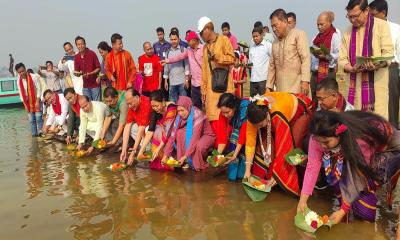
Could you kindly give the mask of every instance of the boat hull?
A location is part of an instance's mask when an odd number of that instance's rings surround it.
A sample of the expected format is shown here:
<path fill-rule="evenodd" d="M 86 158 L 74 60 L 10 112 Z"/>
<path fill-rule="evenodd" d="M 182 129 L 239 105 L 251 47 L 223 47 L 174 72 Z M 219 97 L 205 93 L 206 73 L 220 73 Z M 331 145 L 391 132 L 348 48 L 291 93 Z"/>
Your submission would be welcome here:
<path fill-rule="evenodd" d="M 22 103 L 20 99 L 19 94 L 12 94 L 8 95 L 0 95 L 0 105 L 17 104 L 22 104 Z"/>
<path fill-rule="evenodd" d="M 0 78 L 0 106 L 4 105 L 15 104 L 20 104 L 21 102 L 19 94 L 19 91 L 17 83 L 17 78 Z"/>

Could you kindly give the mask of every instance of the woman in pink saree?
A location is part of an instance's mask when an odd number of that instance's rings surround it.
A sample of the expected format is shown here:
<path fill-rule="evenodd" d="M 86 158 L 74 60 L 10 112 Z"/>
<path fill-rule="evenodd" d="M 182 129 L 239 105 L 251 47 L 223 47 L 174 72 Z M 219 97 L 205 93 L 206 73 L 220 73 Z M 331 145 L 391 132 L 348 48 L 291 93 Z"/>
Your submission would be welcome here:
<path fill-rule="evenodd" d="M 213 147 L 215 139 L 215 135 L 205 114 L 192 104 L 192 100 L 188 97 L 180 96 L 178 100 L 177 106 L 178 115 L 175 121 L 171 136 L 166 143 L 163 161 L 164 162 L 172 155 L 174 150 L 176 150 L 176 159 L 182 164 L 186 161 L 190 167 L 196 171 L 202 170 L 208 167 L 208 164 L 205 160 L 209 150 Z"/>

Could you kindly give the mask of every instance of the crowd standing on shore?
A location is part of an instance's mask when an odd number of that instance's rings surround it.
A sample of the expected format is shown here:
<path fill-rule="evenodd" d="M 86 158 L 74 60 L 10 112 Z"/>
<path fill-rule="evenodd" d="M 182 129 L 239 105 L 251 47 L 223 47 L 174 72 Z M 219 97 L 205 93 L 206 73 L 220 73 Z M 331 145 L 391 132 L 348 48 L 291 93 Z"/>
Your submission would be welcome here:
<path fill-rule="evenodd" d="M 316 20 L 319 33 L 312 40 L 311 47 L 306 33 L 296 27 L 296 14 L 280 9 L 274 10 L 269 19 L 273 33 L 259 21 L 255 23 L 250 44 L 236 39 L 228 22 L 221 24 L 221 34 L 217 33 L 213 21 L 207 17 L 199 18 L 196 31 L 188 30 L 183 38 L 176 26 L 170 30 L 168 43 L 163 27 L 156 28 L 158 41 L 152 44 L 148 41 L 143 43 L 143 53 L 136 64 L 130 53 L 124 49 L 123 38 L 118 32 L 111 36 L 111 46 L 105 41 L 98 43 L 98 51 L 102 58 L 101 64 L 95 52 L 86 47 L 86 40 L 79 35 L 75 39 L 76 53 L 72 43 L 66 42 L 63 46 L 65 53 L 56 68 L 50 60 L 35 73 L 22 63 L 16 64 L 21 99 L 28 114 L 33 136 L 55 136 L 69 144 L 77 143 L 77 150 L 86 149 L 86 154 L 93 154 L 95 149 L 91 142 L 105 141 L 107 146 L 120 154 L 120 161 L 133 166 L 137 157 L 152 151 L 150 169 L 170 171 L 175 169 L 165 164 L 171 157 L 179 161 L 179 167 L 202 171 L 210 167 L 206 159 L 212 150 L 229 157 L 225 164 L 229 181 L 246 179 L 253 175 L 265 180 L 268 186 L 282 189 L 289 194 L 300 198 L 297 210 L 303 213 L 307 208 L 307 201 L 316 186 L 321 184 L 331 187 L 339 204 L 337 210 L 329 216 L 332 223 L 337 224 L 351 216 L 371 222 L 375 222 L 377 203 L 376 190 L 385 185 L 388 205 L 393 203 L 392 193 L 400 173 L 399 100 L 400 25 L 387 21 L 388 7 L 386 0 L 375 0 L 369 4 L 367 0 L 350 0 L 346 8 L 350 26 L 342 33 L 333 25 L 335 16 L 330 10 L 320 13 Z M 302 166 L 289 164 L 284 158 L 298 147 L 308 154 L 307 163 Z M 250 80 L 250 97 L 243 97 L 243 84 Z"/>

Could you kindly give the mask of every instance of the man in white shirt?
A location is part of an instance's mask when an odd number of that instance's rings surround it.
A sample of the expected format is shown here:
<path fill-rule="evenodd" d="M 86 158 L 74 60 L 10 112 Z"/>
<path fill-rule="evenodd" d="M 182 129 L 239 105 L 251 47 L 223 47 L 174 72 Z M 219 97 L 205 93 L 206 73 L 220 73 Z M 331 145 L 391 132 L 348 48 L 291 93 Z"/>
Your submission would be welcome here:
<path fill-rule="evenodd" d="M 60 72 L 56 69 L 55 69 L 53 64 L 52 61 L 46 61 L 46 65 L 45 67 L 39 66 L 38 69 L 38 74 L 45 79 L 48 90 L 49 89 L 57 93 L 62 93 L 62 86 L 60 78 Z"/>
<path fill-rule="evenodd" d="M 43 130 L 44 133 L 52 132 L 57 133 L 61 131 L 60 135 L 65 132 L 67 128 L 66 123 L 68 112 L 68 102 L 64 97 L 63 93 L 56 93 L 49 89 L 47 89 L 43 94 L 43 98 L 45 102 L 49 107 L 48 115 L 45 126 Z"/>
<path fill-rule="evenodd" d="M 66 78 L 65 76 L 66 82 L 66 87 L 73 87 L 76 93 L 80 95 L 83 95 L 83 83 L 82 76 L 78 77 L 73 74 L 74 72 L 74 58 L 75 54 L 73 46 L 70 42 L 66 42 L 63 46 L 64 49 L 66 54 L 59 62 L 58 65 L 58 69 L 65 72 Z"/>
<path fill-rule="evenodd" d="M 338 60 L 341 41 L 341 37 L 340 33 L 332 24 L 334 20 L 334 13 L 325 11 L 318 16 L 317 23 L 318 30 L 319 32 L 313 40 L 313 45 L 312 47 L 317 49 L 323 46 L 330 50 L 329 55 L 322 54 L 319 52 L 312 54 L 311 57 L 312 62 L 311 67 L 312 74 L 311 83 L 312 96 L 315 102 L 316 100 L 316 88 L 317 84 L 321 82 L 326 77 L 336 78 L 336 72 Z"/>
<path fill-rule="evenodd" d="M 266 90 L 266 84 L 268 73 L 268 67 L 272 49 L 272 45 L 270 42 L 263 40 L 263 29 L 259 27 L 253 28 L 252 35 L 254 44 L 250 47 L 249 54 L 249 63 L 253 63 L 250 82 L 250 96 L 254 96 L 258 94 L 263 95 Z"/>
<path fill-rule="evenodd" d="M 388 9 L 388 5 L 386 0 L 375 0 L 369 4 L 370 10 L 374 17 L 379 18 L 388 22 L 390 29 L 393 44 L 394 48 L 394 59 L 389 67 L 389 101 L 388 105 L 389 109 L 389 120 L 395 127 L 399 127 L 399 118 L 400 84 L 399 70 L 400 56 L 400 25 L 387 20 Z"/>
<path fill-rule="evenodd" d="M 274 34 L 271 33 L 269 28 L 266 24 L 264 27 L 261 21 L 256 21 L 253 26 L 253 28 L 262 28 L 263 30 L 263 37 L 264 41 L 270 42 L 271 44 L 275 41 L 275 37 Z"/>
<path fill-rule="evenodd" d="M 79 97 L 79 104 L 81 108 L 80 113 L 79 139 L 79 143 L 76 150 L 81 150 L 85 142 L 86 134 L 87 134 L 93 138 L 93 142 L 99 140 L 102 130 L 105 117 L 111 114 L 106 104 L 102 102 L 96 101 L 91 101 L 88 96 L 83 95 Z M 95 149 L 91 146 L 87 151 L 88 155 Z"/>
<path fill-rule="evenodd" d="M 15 66 L 15 70 L 18 72 L 19 78 L 17 83 L 19 91 L 20 98 L 28 114 L 29 121 L 31 126 L 31 132 L 32 138 L 42 134 L 42 130 L 43 124 L 42 116 L 40 99 L 41 95 L 41 89 L 39 77 L 38 75 L 28 73 L 23 63 L 19 63 Z"/>

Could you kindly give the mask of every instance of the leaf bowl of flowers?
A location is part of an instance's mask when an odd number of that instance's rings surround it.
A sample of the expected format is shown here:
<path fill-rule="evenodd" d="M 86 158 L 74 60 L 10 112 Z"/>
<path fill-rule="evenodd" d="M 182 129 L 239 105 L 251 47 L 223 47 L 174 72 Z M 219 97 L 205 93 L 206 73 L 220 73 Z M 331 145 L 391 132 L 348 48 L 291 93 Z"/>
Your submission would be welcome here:
<path fill-rule="evenodd" d="M 295 217 L 295 225 L 302 230 L 309 233 L 314 233 L 320 228 L 323 226 L 326 226 L 330 228 L 332 225 L 327 215 L 321 216 L 319 215 L 315 212 L 307 208 L 304 213 L 300 212 L 297 213 Z"/>
<path fill-rule="evenodd" d="M 222 166 L 232 155 L 233 157 L 233 152 L 229 153 L 226 155 L 220 154 L 217 150 L 213 150 L 212 155 L 208 157 L 207 156 L 207 161 L 211 166 L 216 167 Z"/>
<path fill-rule="evenodd" d="M 125 163 L 121 162 L 117 162 L 112 164 L 107 168 L 114 172 L 118 172 L 123 170 L 127 168 L 129 166 Z"/>
<path fill-rule="evenodd" d="M 174 157 L 169 157 L 166 162 L 165 164 L 170 167 L 174 168 L 177 167 L 181 167 L 181 166 L 180 162 L 173 158 Z"/>

